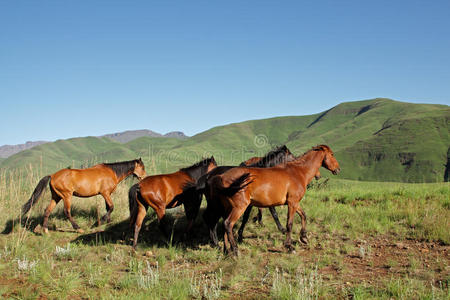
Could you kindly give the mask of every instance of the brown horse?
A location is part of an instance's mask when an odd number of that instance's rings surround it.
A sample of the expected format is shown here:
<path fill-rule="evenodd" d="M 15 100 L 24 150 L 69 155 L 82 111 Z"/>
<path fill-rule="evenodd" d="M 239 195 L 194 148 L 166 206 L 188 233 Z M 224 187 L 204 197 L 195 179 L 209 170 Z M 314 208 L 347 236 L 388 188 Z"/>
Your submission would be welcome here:
<path fill-rule="evenodd" d="M 214 246 L 218 246 L 217 227 L 218 222 L 221 217 L 226 218 L 224 207 L 220 200 L 213 197 L 209 192 L 210 179 L 216 175 L 225 173 L 226 171 L 237 166 L 219 166 L 201 177 L 194 186 L 196 191 L 204 194 L 207 201 L 207 207 L 203 214 L 203 218 L 210 231 L 211 240 Z M 285 145 L 283 145 L 269 152 L 263 158 L 257 158 L 256 163 L 247 167 L 257 167 L 261 168 L 273 166 L 296 159 L 290 151 Z M 268 207 L 280 231 L 285 232 L 285 230 L 279 221 L 278 216 L 274 207 Z M 243 220 L 239 233 L 241 238 L 246 223 L 251 210 L 253 206 L 249 206 L 244 215 L 248 217 Z"/>
<path fill-rule="evenodd" d="M 90 197 L 101 194 L 105 201 L 107 213 L 100 220 L 110 222 L 110 216 L 114 208 L 111 196 L 120 182 L 132 174 L 139 178 L 145 177 L 145 167 L 141 159 L 114 163 L 107 163 L 99 164 L 89 168 L 83 169 L 63 169 L 51 175 L 45 176 L 40 180 L 28 202 L 23 205 L 22 210 L 22 215 L 25 215 L 30 209 L 39 199 L 45 187 L 49 184 L 52 195 L 52 199 L 45 211 L 44 216 L 43 227 L 44 233 L 48 233 L 48 219 L 51 212 L 62 198 L 64 202 L 64 212 L 66 216 L 70 221 L 74 229 L 81 233 L 83 232 L 71 216 L 71 203 L 72 195 L 79 197 Z"/>
<path fill-rule="evenodd" d="M 173 208 L 183 204 L 188 222 L 186 233 L 190 230 L 199 210 L 202 198 L 202 194 L 195 191 L 190 185 L 195 185 L 198 179 L 205 174 L 217 167 L 214 157 L 203 160 L 189 167 L 181 169 L 174 173 L 149 176 L 144 179 L 130 188 L 129 195 L 130 221 L 130 226 L 134 226 L 134 235 L 133 248 L 136 248 L 138 236 L 142 223 L 147 212 L 148 206 L 152 207 L 155 211 L 158 218 L 161 231 L 166 235 L 164 223 L 165 210 L 168 208 Z"/>
<path fill-rule="evenodd" d="M 252 206 L 248 206 L 250 207 L 244 212 L 242 224 L 238 232 L 238 242 L 242 242 L 243 237 L 242 234 L 249 217 L 251 210 Z M 253 157 L 241 163 L 240 166 L 243 166 L 252 167 L 260 162 L 263 157 Z M 281 232 L 285 233 L 285 229 L 281 227 L 281 225 L 279 221 L 278 216 L 274 207 L 269 207 L 271 213 L 276 223 L 278 228 Z M 257 216 L 253 217 L 253 222 L 258 222 L 260 226 L 263 226 L 262 217 L 262 213 L 263 209 L 259 207 L 258 206 L 258 211 Z M 321 177 L 320 171 L 318 170 L 315 176 L 316 181 L 317 179 L 318 181 Z"/>
<path fill-rule="evenodd" d="M 302 220 L 301 241 L 307 244 L 306 227 L 306 216 L 299 204 L 305 193 L 307 184 L 314 178 L 321 165 L 336 175 L 340 170 L 339 165 L 331 149 L 324 144 L 311 149 L 302 156 L 291 162 L 270 168 L 256 168 L 240 167 L 231 169 L 223 174 L 213 177 L 211 191 L 219 197 L 229 213 L 224 223 L 225 230 L 224 239 L 224 249 L 227 253 L 229 243 L 234 254 L 237 255 L 238 249 L 232 232 L 233 226 L 249 205 L 260 207 L 268 207 L 288 204 L 287 229 L 285 245 L 289 250 L 293 250 L 291 235 L 294 213 L 298 213 Z"/>

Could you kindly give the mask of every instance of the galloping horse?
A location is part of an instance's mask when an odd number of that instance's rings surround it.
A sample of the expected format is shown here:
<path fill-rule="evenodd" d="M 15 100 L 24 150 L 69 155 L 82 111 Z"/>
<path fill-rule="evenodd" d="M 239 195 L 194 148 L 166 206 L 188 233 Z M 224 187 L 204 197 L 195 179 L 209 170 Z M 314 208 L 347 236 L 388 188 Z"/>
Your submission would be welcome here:
<path fill-rule="evenodd" d="M 149 176 L 144 179 L 130 188 L 129 193 L 130 225 L 135 227 L 134 235 L 133 248 L 136 248 L 138 236 L 142 223 L 147 212 L 148 206 L 152 207 L 156 212 L 159 222 L 160 228 L 165 235 L 164 220 L 165 212 L 166 208 L 173 208 L 183 204 L 188 222 L 186 232 L 189 232 L 198 213 L 201 203 L 202 195 L 190 187 L 191 184 L 195 185 L 199 178 L 217 166 L 214 157 L 203 160 L 187 168 L 183 168 L 174 173 Z"/>
<path fill-rule="evenodd" d="M 243 231 L 248 220 L 249 216 L 251 212 L 252 206 L 249 206 L 244 213 L 242 223 L 239 229 L 238 234 L 238 242 L 242 242 L 243 238 Z M 239 166 L 248 167 L 262 167 L 260 162 L 265 157 L 253 157 L 241 163 Z M 270 211 L 275 221 L 278 228 L 282 233 L 286 233 L 286 231 L 281 225 L 279 221 L 278 216 L 274 207 L 269 207 L 269 211 Z M 261 226 L 263 225 L 262 218 L 262 208 L 258 207 L 258 211 L 257 216 L 253 217 L 253 222 L 258 222 Z M 281 147 L 283 147 L 288 151 L 291 156 L 285 162 L 291 161 L 295 159 L 289 149 L 285 145 Z M 315 176 L 315 180 L 319 180 L 321 177 L 320 171 L 318 170 Z M 275 166 L 276 165 L 268 165 L 268 167 Z"/>
<path fill-rule="evenodd" d="M 212 242 L 214 246 L 218 246 L 217 227 L 218 222 L 221 217 L 226 218 L 225 209 L 219 199 L 212 197 L 209 191 L 210 179 L 216 175 L 222 174 L 231 169 L 237 166 L 219 166 L 199 179 L 195 189 L 205 195 L 208 204 L 203 216 L 204 220 L 209 229 Z M 261 168 L 274 166 L 284 162 L 293 160 L 295 158 L 286 146 L 284 145 L 269 152 L 263 157 L 258 157 L 252 161 L 256 162 L 250 167 L 257 167 Z M 251 211 L 252 206 L 249 206 L 247 210 L 240 229 L 239 230 L 239 239 L 242 240 L 242 234 Z M 270 207 L 269 209 L 280 231 L 285 232 L 285 230 L 280 223 L 275 208 Z"/>
<path fill-rule="evenodd" d="M 233 226 L 249 205 L 260 207 L 268 207 L 282 205 L 288 205 L 287 230 L 284 244 L 289 250 L 293 250 L 291 235 L 294 213 L 298 213 L 302 220 L 301 241 L 307 244 L 306 227 L 306 216 L 299 204 L 305 193 L 307 184 L 312 180 L 321 166 L 326 168 L 336 175 L 340 170 L 339 165 L 331 149 L 325 145 L 318 145 L 293 161 L 270 168 L 256 168 L 240 167 L 231 169 L 223 174 L 213 177 L 211 181 L 211 192 L 220 198 L 229 214 L 224 223 L 225 230 L 224 237 L 224 249 L 226 253 L 230 242 L 233 254 L 237 255 L 238 249 L 232 232 Z"/>
<path fill-rule="evenodd" d="M 22 215 L 25 215 L 30 209 L 39 199 L 45 187 L 49 184 L 52 195 L 52 200 L 46 209 L 44 214 L 43 227 L 44 233 L 48 233 L 48 219 L 51 212 L 62 198 L 64 202 L 64 213 L 71 223 L 74 229 L 81 233 L 83 232 L 71 216 L 71 201 L 72 195 L 79 197 L 90 197 L 101 194 L 105 201 L 107 212 L 100 220 L 110 222 L 110 216 L 114 208 L 114 206 L 110 196 L 114 191 L 119 183 L 127 177 L 133 174 L 140 179 L 145 177 L 145 167 L 141 159 L 114 163 L 107 163 L 99 164 L 89 168 L 83 169 L 63 169 L 51 175 L 45 176 L 40 180 L 28 202 L 23 205 L 22 210 Z"/>

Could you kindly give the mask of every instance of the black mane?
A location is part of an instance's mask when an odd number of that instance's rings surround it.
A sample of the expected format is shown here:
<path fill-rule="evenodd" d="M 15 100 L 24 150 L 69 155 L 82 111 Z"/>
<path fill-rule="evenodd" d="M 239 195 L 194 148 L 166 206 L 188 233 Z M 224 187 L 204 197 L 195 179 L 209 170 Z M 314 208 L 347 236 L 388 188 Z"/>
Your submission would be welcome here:
<path fill-rule="evenodd" d="M 182 171 L 186 173 L 192 178 L 193 178 L 195 182 L 203 175 L 207 173 L 208 166 L 212 161 L 216 162 L 215 161 L 213 157 L 209 158 L 208 158 L 201 160 L 203 161 L 198 162 L 193 165 L 189 167 L 181 168 L 180 171 Z"/>
<path fill-rule="evenodd" d="M 114 171 L 117 177 L 120 177 L 124 175 L 128 174 L 134 170 L 135 168 L 135 164 L 140 162 L 139 161 L 138 159 L 134 159 L 136 160 L 127 161 L 112 163 L 103 163 L 104 166 L 108 167 Z"/>
<path fill-rule="evenodd" d="M 281 163 L 290 161 L 295 159 L 291 152 L 289 150 L 286 146 L 287 145 L 283 145 L 269 152 L 263 157 L 258 161 L 254 163 L 247 166 L 248 167 L 272 167 Z M 292 157 L 290 158 L 286 156 L 290 154 Z"/>

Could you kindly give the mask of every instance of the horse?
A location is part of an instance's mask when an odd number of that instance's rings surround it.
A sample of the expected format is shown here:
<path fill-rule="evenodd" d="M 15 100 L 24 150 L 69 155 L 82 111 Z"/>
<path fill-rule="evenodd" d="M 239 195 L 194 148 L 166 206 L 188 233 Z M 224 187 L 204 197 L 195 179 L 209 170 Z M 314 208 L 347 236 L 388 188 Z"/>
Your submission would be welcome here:
<path fill-rule="evenodd" d="M 140 179 L 146 176 L 144 164 L 140 158 L 135 160 L 112 163 L 102 163 L 86 169 L 62 169 L 51 175 L 47 175 L 40 180 L 30 198 L 22 207 L 22 217 L 36 204 L 46 186 L 49 185 L 52 196 L 51 202 L 44 211 L 43 229 L 44 233 L 48 233 L 48 219 L 51 212 L 62 198 L 64 202 L 64 213 L 71 223 L 73 228 L 80 233 L 84 232 L 74 220 L 71 214 L 71 200 L 73 195 L 86 198 L 101 194 L 104 198 L 107 212 L 101 219 L 102 221 L 111 222 L 110 215 L 114 209 L 114 205 L 111 199 L 111 195 L 115 190 L 118 184 L 123 180 L 132 174 Z"/>
<path fill-rule="evenodd" d="M 288 205 L 285 246 L 289 251 L 293 250 L 291 235 L 294 213 L 298 213 L 302 221 L 301 235 L 300 240 L 304 243 L 308 243 L 306 232 L 306 215 L 299 204 L 305 193 L 307 185 L 315 176 L 320 166 L 324 167 L 336 175 L 340 172 L 339 162 L 335 159 L 332 149 L 325 144 L 314 147 L 303 155 L 290 162 L 269 168 L 259 168 L 239 167 L 231 169 L 221 175 L 217 175 L 212 178 L 210 192 L 221 199 L 228 216 L 224 222 L 225 231 L 224 236 L 224 252 L 228 252 L 229 243 L 234 256 L 238 254 L 238 249 L 233 234 L 233 226 L 249 205 L 260 207 L 268 207 L 282 205 Z"/>
<path fill-rule="evenodd" d="M 210 195 L 209 190 L 210 179 L 214 176 L 225 172 L 237 166 L 220 166 L 209 172 L 200 178 L 195 188 L 203 194 L 204 194 L 207 201 L 207 207 L 203 215 L 203 218 L 209 229 L 211 240 L 214 246 L 218 247 L 217 228 L 218 221 L 222 217 L 226 219 L 225 210 L 221 202 Z M 263 157 L 258 157 L 252 161 L 254 161 L 253 167 L 257 167 L 261 168 L 274 166 L 281 163 L 295 159 L 293 155 L 285 145 L 284 145 L 269 152 Z M 275 208 L 271 207 L 269 209 L 277 225 L 278 229 L 284 233 L 285 230 L 279 221 Z M 240 240 L 242 240 L 242 235 L 251 210 L 253 206 L 249 206 L 246 213 L 247 218 L 243 220 L 241 227 L 239 231 Z"/>
<path fill-rule="evenodd" d="M 249 207 L 245 212 L 243 216 L 243 220 L 240 228 L 238 232 L 238 242 L 242 242 L 243 238 L 242 234 L 249 217 L 252 207 L 253 206 L 249 206 Z M 258 162 L 264 157 L 251 157 L 251 158 L 241 163 L 239 166 L 256 167 L 258 166 Z M 284 228 L 281 225 L 279 221 L 278 216 L 274 207 L 269 207 L 269 211 L 270 211 L 275 221 L 278 228 L 282 233 L 286 233 Z M 262 210 L 264 209 L 258 207 L 258 211 L 257 216 L 253 217 L 253 222 L 258 222 L 260 226 L 263 226 L 262 217 Z M 320 171 L 318 170 L 315 176 L 315 180 L 319 180 L 321 177 Z M 288 161 L 293 160 L 290 157 Z M 285 147 L 287 146 L 282 146 Z"/>
<path fill-rule="evenodd" d="M 218 166 L 213 156 L 197 163 L 189 167 L 183 168 L 174 173 L 149 176 L 145 178 L 130 188 L 129 193 L 130 227 L 134 226 L 134 235 L 133 248 L 136 249 L 139 232 L 146 213 L 149 206 L 153 208 L 157 215 L 161 231 L 166 235 L 164 223 L 165 210 L 168 208 L 173 208 L 183 204 L 188 222 L 186 233 L 189 232 L 198 213 L 201 203 L 202 195 L 190 187 L 190 184 L 195 184 L 200 177 Z"/>

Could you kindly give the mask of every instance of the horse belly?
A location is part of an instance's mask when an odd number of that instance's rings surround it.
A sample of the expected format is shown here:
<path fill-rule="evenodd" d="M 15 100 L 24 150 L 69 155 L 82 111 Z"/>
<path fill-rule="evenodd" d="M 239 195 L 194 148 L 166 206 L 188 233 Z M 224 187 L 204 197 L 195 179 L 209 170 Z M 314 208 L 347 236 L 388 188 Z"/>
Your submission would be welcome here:
<path fill-rule="evenodd" d="M 286 201 L 286 192 L 283 191 L 265 190 L 260 189 L 262 190 L 257 190 L 251 194 L 251 204 L 258 207 L 268 207 L 275 206 L 284 205 Z"/>
<path fill-rule="evenodd" d="M 80 176 L 74 185 L 74 189 L 73 193 L 75 196 L 82 197 L 89 197 L 97 195 L 100 193 L 101 182 L 98 180 L 89 178 L 89 177 L 84 176 Z"/>

